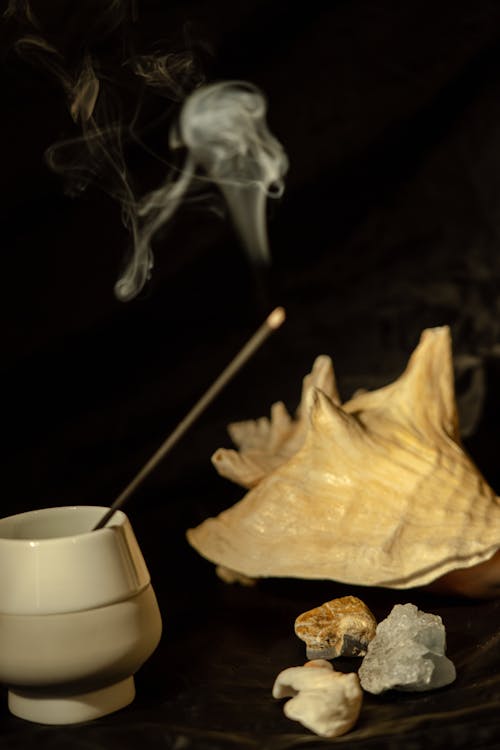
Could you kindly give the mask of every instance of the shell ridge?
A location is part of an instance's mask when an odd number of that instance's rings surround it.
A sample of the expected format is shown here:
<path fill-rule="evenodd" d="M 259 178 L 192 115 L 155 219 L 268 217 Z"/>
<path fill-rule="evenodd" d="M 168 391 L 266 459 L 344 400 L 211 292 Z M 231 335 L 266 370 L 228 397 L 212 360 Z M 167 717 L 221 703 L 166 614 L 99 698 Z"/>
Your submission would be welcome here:
<path fill-rule="evenodd" d="M 495 557 L 500 545 L 500 501 L 464 449 L 454 428 L 456 415 L 449 327 L 425 331 L 403 374 L 392 383 L 372 392 L 360 393 L 342 405 L 320 386 L 328 388 L 328 358 L 323 354 L 312 368 L 326 377 L 322 383 L 311 375 L 302 393 L 300 418 L 294 421 L 282 405 L 272 405 L 271 420 L 258 421 L 255 431 L 269 448 L 271 432 L 288 417 L 290 429 L 280 442 L 274 433 L 271 452 L 248 450 L 229 454 L 242 461 L 235 473 L 261 471 L 259 480 L 241 500 L 214 519 L 209 519 L 188 533 L 189 542 L 206 558 L 252 578 L 278 576 L 313 579 L 331 579 L 349 584 L 408 588 L 429 583 L 449 573 L 476 567 Z"/>

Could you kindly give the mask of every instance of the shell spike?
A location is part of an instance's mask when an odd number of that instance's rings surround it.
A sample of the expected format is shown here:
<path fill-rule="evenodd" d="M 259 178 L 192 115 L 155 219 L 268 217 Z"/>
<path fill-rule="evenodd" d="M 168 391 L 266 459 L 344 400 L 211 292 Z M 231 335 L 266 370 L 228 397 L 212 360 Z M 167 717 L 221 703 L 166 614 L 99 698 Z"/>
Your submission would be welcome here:
<path fill-rule="evenodd" d="M 399 382 L 402 387 L 402 397 L 413 410 L 414 420 L 427 428 L 440 429 L 455 440 L 459 437 L 458 415 L 455 398 L 451 335 L 448 325 L 424 330 L 418 345 L 410 358 L 408 365 Z"/>

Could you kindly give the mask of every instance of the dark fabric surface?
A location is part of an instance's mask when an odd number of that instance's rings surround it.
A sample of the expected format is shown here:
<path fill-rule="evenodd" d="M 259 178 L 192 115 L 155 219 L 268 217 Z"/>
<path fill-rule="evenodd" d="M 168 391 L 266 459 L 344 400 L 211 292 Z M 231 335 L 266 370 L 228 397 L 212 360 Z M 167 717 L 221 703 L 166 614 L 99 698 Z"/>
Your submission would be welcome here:
<path fill-rule="evenodd" d="M 95 185 L 75 199 L 64 196 L 61 179 L 46 168 L 42 152 L 71 129 L 61 92 L 47 73 L 11 51 L 19 26 L 4 23 L 2 73 L 3 107 L 1 148 L 4 383 L 2 405 L 4 432 L 2 514 L 62 504 L 109 504 L 276 303 L 287 306 L 287 322 L 243 370 L 135 496 L 127 510 L 150 570 L 165 624 L 161 646 L 137 675 L 138 698 L 126 710 L 92 723 L 68 728 L 41 727 L 8 715 L 4 693 L 0 713 L 0 748 L 190 748 L 194 749 L 259 748 L 279 749 L 341 745 L 363 748 L 494 748 L 500 745 L 500 601 L 473 602 L 408 591 L 363 590 L 328 582 L 262 581 L 253 589 L 224 586 L 184 540 L 185 530 L 241 498 L 242 491 L 216 475 L 209 458 L 216 447 L 231 445 L 224 428 L 229 421 L 264 415 L 278 398 L 295 409 L 302 379 L 319 352 L 333 356 L 342 395 L 347 398 L 356 387 L 377 387 L 398 376 L 424 327 L 451 325 L 457 369 L 457 386 L 467 448 L 496 492 L 500 494 L 500 5 L 496 2 L 374 2 L 351 0 L 292 7 L 290 3 L 164 2 L 140 2 L 125 25 L 137 48 L 192 46 L 206 80 L 249 79 L 268 97 L 270 126 L 289 154 L 290 169 L 283 198 L 268 207 L 273 266 L 259 287 L 229 222 L 200 204 L 184 204 L 168 229 L 154 243 L 156 262 L 151 282 L 138 298 L 126 304 L 114 300 L 113 289 L 128 241 L 116 203 Z M 292 631 L 295 616 L 331 597 L 358 594 L 381 620 L 396 602 L 412 602 L 442 616 L 448 632 L 448 654 L 457 666 L 457 682 L 431 694 L 366 695 L 359 725 L 336 741 L 321 740 L 283 716 L 281 703 L 271 698 L 273 680 L 281 669 L 304 662 L 304 650 Z M 111 69 L 117 34 L 92 36 L 94 5 L 56 4 L 53 35 L 74 51 L 86 36 Z M 139 182 L 155 181 L 135 151 L 130 153 Z M 161 145 L 176 106 L 150 136 Z M 344 661 L 339 667 L 350 671 L 358 663 Z"/>

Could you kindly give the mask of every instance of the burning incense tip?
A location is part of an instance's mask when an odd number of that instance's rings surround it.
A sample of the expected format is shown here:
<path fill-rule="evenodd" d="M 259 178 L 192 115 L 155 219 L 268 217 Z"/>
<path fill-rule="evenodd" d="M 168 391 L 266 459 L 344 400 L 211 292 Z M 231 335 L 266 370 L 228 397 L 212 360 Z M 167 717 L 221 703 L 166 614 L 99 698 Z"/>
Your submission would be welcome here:
<path fill-rule="evenodd" d="M 137 488 L 174 446 L 219 393 L 272 333 L 284 322 L 286 315 L 283 307 L 277 307 L 269 315 L 260 327 L 231 361 L 179 424 L 119 496 L 110 508 L 94 528 L 96 530 L 103 527 Z"/>
<path fill-rule="evenodd" d="M 274 330 L 280 327 L 284 321 L 286 317 L 285 309 L 282 307 L 276 307 L 270 314 L 267 319 L 267 325 Z"/>

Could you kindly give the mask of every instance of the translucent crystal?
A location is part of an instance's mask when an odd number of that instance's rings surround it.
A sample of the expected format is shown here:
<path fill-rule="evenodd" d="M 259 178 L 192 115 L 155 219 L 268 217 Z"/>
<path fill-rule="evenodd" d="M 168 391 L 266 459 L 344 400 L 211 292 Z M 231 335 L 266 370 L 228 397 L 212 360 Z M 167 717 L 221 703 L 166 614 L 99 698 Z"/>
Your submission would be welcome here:
<path fill-rule="evenodd" d="M 377 626 L 375 638 L 369 643 L 367 653 L 358 672 L 362 687 L 367 691 L 376 694 L 392 689 L 408 691 L 423 691 L 438 688 L 453 682 L 456 676 L 455 666 L 445 655 L 446 642 L 445 629 L 440 616 L 419 611 L 414 604 L 395 605 L 389 616 Z"/>

